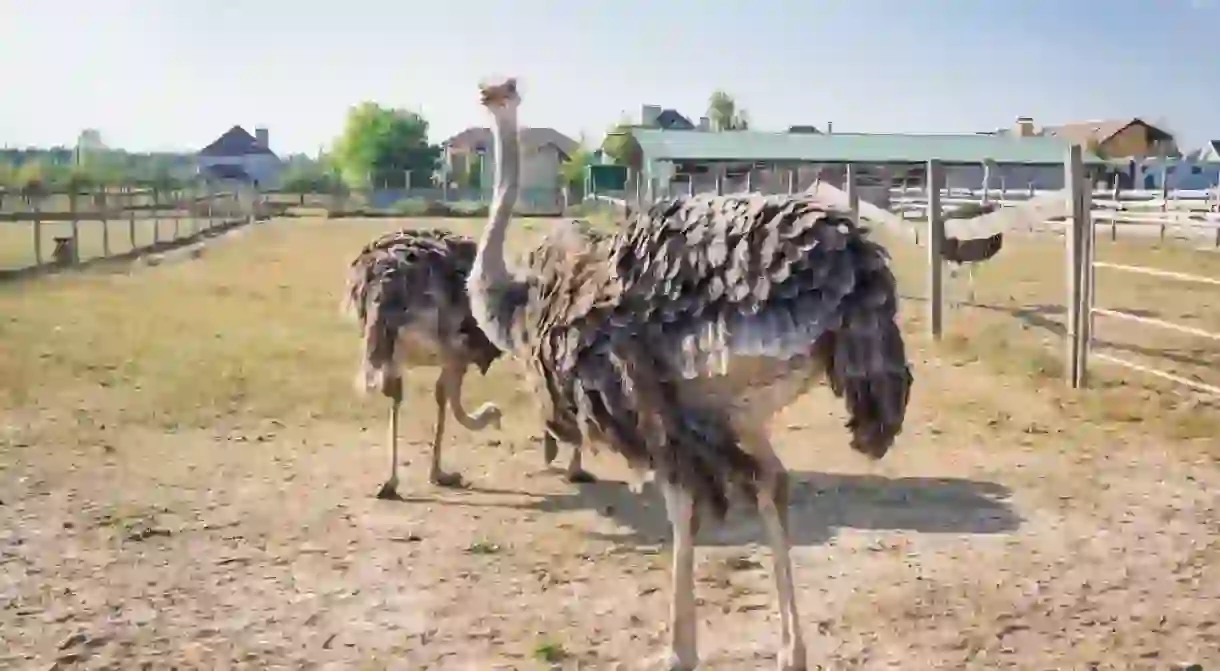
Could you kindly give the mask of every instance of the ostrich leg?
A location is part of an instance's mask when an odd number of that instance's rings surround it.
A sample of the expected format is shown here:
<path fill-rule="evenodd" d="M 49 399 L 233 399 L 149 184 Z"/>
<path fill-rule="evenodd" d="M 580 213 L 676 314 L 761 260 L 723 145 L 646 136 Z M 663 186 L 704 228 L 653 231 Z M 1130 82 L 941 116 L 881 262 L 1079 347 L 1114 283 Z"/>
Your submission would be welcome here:
<path fill-rule="evenodd" d="M 968 288 L 968 299 L 971 304 L 975 304 L 975 293 L 974 270 L 974 264 L 972 263 L 967 265 Z"/>
<path fill-rule="evenodd" d="M 661 478 L 662 488 L 673 533 L 670 615 L 670 645 L 666 660 L 666 667 L 672 671 L 692 671 L 697 668 L 699 662 L 697 648 L 697 618 L 695 597 L 694 566 L 695 504 L 691 494 L 676 484 L 669 483 L 667 478 Z"/>
<path fill-rule="evenodd" d="M 773 556 L 773 570 L 779 605 L 781 636 L 781 646 L 777 659 L 777 670 L 782 671 L 804 671 L 807 667 L 806 649 L 804 644 L 796 601 L 788 531 L 788 513 L 789 483 L 787 471 L 772 450 L 769 440 L 763 439 L 756 442 L 755 454 L 766 455 L 761 461 L 763 466 L 758 489 L 758 507 Z"/>
<path fill-rule="evenodd" d="M 382 390 L 383 394 L 390 399 L 391 403 L 387 434 L 387 439 L 390 445 L 391 457 L 390 477 L 383 485 L 376 495 L 376 498 L 384 500 L 402 500 L 397 491 L 398 479 L 397 473 L 398 461 L 398 452 L 399 414 L 403 393 L 403 386 L 402 379 L 398 377 L 388 377 L 383 381 Z"/>
<path fill-rule="evenodd" d="M 441 446 L 444 436 L 448 403 L 450 392 L 456 392 L 455 397 L 460 398 L 462 372 L 458 369 L 456 388 L 452 379 L 452 367 L 446 366 L 442 371 L 435 384 L 434 393 L 437 409 L 437 414 L 433 441 L 429 479 L 434 485 L 445 487 L 460 487 L 463 483 L 459 473 L 447 473 L 441 470 L 442 451 Z M 460 401 L 454 405 L 460 405 Z"/>
<path fill-rule="evenodd" d="M 573 445 L 573 453 L 567 469 L 566 476 L 567 481 L 571 483 L 591 483 L 596 481 L 595 477 L 583 469 L 582 464 L 583 463 L 582 450 L 580 445 Z"/>
<path fill-rule="evenodd" d="M 573 483 L 587 483 L 596 482 L 596 478 L 582 468 L 583 459 L 581 445 L 573 445 L 573 453 L 567 469 L 566 476 L 567 481 Z M 545 465 L 550 465 L 558 455 L 558 440 L 548 431 L 544 431 L 543 441 L 544 445 L 544 459 Z"/>

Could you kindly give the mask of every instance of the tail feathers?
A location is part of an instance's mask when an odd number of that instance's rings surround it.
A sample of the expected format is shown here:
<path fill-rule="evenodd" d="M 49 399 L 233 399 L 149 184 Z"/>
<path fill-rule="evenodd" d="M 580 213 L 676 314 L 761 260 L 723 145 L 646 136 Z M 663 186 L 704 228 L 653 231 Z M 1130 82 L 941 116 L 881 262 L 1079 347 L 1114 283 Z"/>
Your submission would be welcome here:
<path fill-rule="evenodd" d="M 826 335 L 822 344 L 830 385 L 835 395 L 844 398 L 849 416 L 847 426 L 853 434 L 852 448 L 876 459 L 884 456 L 902 430 L 913 380 L 896 314 L 897 301 L 894 277 L 886 265 L 877 263 L 875 258 L 864 258 L 859 266 L 856 287 L 843 301 L 843 320 L 840 328 Z M 861 251 L 872 257 L 872 243 L 865 242 Z"/>

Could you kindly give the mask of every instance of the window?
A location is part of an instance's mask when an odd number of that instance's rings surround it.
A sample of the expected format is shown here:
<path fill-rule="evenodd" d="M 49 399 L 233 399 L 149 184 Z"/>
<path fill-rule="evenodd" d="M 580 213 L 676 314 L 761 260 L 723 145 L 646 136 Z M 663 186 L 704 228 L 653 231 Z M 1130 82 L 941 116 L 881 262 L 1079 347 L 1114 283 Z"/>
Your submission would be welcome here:
<path fill-rule="evenodd" d="M 1191 167 L 1191 174 L 1195 175 L 1199 175 L 1202 171 L 1201 166 L 1195 165 Z"/>

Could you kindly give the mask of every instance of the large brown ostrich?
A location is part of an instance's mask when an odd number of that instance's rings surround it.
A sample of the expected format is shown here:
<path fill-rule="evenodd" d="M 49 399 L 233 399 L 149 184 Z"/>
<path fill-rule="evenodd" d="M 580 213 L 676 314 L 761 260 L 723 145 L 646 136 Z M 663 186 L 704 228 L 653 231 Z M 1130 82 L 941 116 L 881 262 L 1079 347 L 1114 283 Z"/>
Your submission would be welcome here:
<path fill-rule="evenodd" d="M 886 253 L 848 215 L 811 196 L 700 196 L 671 199 L 654 204 L 601 243 L 590 245 L 563 230 L 553 233 L 525 269 L 509 269 L 503 249 L 511 211 L 519 190 L 518 93 L 513 80 L 481 87 L 482 102 L 494 117 L 496 182 L 492 209 L 468 283 L 473 316 L 492 343 L 528 363 L 549 428 L 557 437 L 610 446 L 643 475 L 653 474 L 663 493 L 674 537 L 668 668 L 693 669 L 697 664 L 693 542 L 701 509 L 723 517 L 733 491 L 745 495 L 760 512 L 773 555 L 781 640 L 779 669 L 806 669 L 806 656 L 794 590 L 787 529 L 788 475 L 771 444 L 771 418 L 824 378 L 847 405 L 852 448 L 873 458 L 883 457 L 901 431 L 913 379 L 896 319 L 897 291 Z"/>

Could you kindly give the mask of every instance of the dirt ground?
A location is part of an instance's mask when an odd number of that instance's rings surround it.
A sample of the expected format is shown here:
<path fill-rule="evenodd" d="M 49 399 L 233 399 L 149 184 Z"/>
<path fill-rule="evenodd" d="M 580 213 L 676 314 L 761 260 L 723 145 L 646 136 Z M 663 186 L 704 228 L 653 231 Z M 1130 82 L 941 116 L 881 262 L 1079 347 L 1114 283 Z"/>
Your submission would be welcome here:
<path fill-rule="evenodd" d="M 467 490 L 438 489 L 426 483 L 426 454 L 433 418 L 430 370 L 410 376 L 401 504 L 371 497 L 388 473 L 382 402 L 352 393 L 357 334 L 336 315 L 343 263 L 362 242 L 390 223 L 291 221 L 266 224 L 212 246 L 201 259 L 126 272 L 54 277 L 0 290 L 0 568 L 0 669 L 88 668 L 631 669 L 664 648 L 668 582 L 668 529 L 657 493 L 629 493 L 619 459 L 604 453 L 586 463 L 601 482 L 574 486 L 543 467 L 537 429 L 512 361 L 467 381 L 467 406 L 493 399 L 508 412 L 502 429 L 473 434 L 455 426 L 448 433 L 445 463 L 472 483 Z M 1216 438 L 1175 439 L 1158 422 L 1118 422 L 1082 412 L 1087 403 L 1053 382 L 930 345 L 920 334 L 919 304 L 904 305 L 917 377 L 906 433 L 885 461 L 869 465 L 848 450 L 841 403 L 818 389 L 778 421 L 776 439 L 795 480 L 792 515 L 796 580 L 811 663 L 833 669 L 999 668 L 1158 669 L 1220 665 L 1220 455 Z M 754 515 L 741 511 L 701 532 L 697 567 L 704 669 L 771 669 L 778 638 L 769 557 Z"/>

